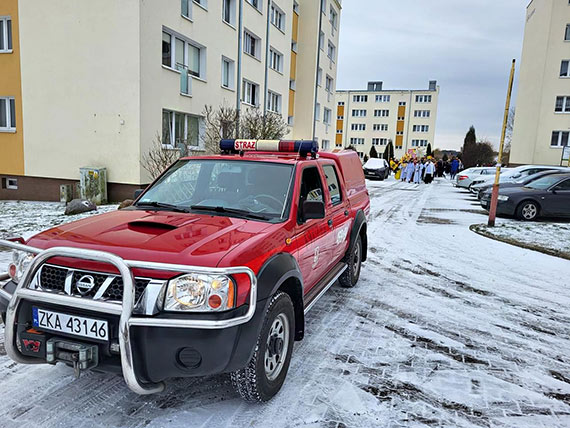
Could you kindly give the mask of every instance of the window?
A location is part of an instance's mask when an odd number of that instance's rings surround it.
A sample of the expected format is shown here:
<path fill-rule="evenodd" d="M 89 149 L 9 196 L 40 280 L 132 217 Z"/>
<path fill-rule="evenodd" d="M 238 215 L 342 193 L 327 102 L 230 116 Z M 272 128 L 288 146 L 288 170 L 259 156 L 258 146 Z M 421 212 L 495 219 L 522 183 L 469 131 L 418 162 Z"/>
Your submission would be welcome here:
<path fill-rule="evenodd" d="M 325 14 L 326 14 L 326 0 L 321 0 L 321 12 Z"/>
<path fill-rule="evenodd" d="M 235 26 L 236 20 L 236 5 L 235 0 L 223 0 L 222 17 L 223 21 L 233 26 Z"/>
<path fill-rule="evenodd" d="M 344 106 L 345 104 L 345 102 L 341 101 L 339 101 L 338 104 L 338 106 Z"/>
<path fill-rule="evenodd" d="M 570 77 L 570 60 L 563 60 L 561 63 L 560 77 Z"/>
<path fill-rule="evenodd" d="M 162 116 L 163 120 L 162 142 L 163 146 L 170 148 L 185 146 L 192 146 L 197 147 L 199 140 L 199 118 L 197 117 L 186 114 L 167 110 L 163 110 Z"/>
<path fill-rule="evenodd" d="M 320 120 L 320 115 L 321 107 L 320 103 L 317 102 L 315 106 L 315 120 L 318 121 Z"/>
<path fill-rule="evenodd" d="M 399 117 L 396 119 L 399 121 L 404 121 L 405 119 L 405 117 L 403 116 Z"/>
<path fill-rule="evenodd" d="M 317 73 L 317 84 L 318 86 L 322 86 L 322 69 L 320 68 L 318 68 Z"/>
<path fill-rule="evenodd" d="M 0 17 L 0 52 L 8 52 L 12 51 L 12 22 L 10 17 Z"/>
<path fill-rule="evenodd" d="M 230 89 L 235 89 L 235 83 L 234 79 L 235 71 L 235 62 L 225 57 L 222 57 L 222 87 Z"/>
<path fill-rule="evenodd" d="M 324 46 L 325 34 L 323 31 L 321 31 L 319 37 L 319 48 L 322 50 L 324 50 Z"/>
<path fill-rule="evenodd" d="M 336 47 L 329 40 L 328 43 L 328 48 L 327 55 L 330 60 L 334 62 L 336 57 Z"/>
<path fill-rule="evenodd" d="M 421 140 L 413 139 L 412 142 L 412 147 L 425 147 L 428 145 L 428 141 L 426 140 Z"/>
<path fill-rule="evenodd" d="M 337 134 L 342 134 L 343 133 L 343 129 L 337 129 Z"/>
<path fill-rule="evenodd" d="M 430 110 L 415 110 L 414 113 L 414 117 L 419 118 L 417 117 L 425 118 L 429 118 L 430 116 Z"/>
<path fill-rule="evenodd" d="M 328 108 L 324 108 L 323 118 L 323 122 L 326 124 L 330 125 L 331 121 L 332 113 L 330 109 Z"/>
<path fill-rule="evenodd" d="M 260 11 L 262 10 L 262 0 L 246 0 L 247 2 L 255 8 Z"/>
<path fill-rule="evenodd" d="M 269 66 L 274 70 L 279 72 L 282 73 L 283 69 L 283 55 L 275 50 L 274 48 L 270 48 Z"/>
<path fill-rule="evenodd" d="M 297 1 L 294 1 L 293 6 L 293 11 L 298 14 L 299 14 L 299 5 Z"/>
<path fill-rule="evenodd" d="M 207 9 L 207 0 L 193 0 L 194 2 L 195 3 L 201 6 L 202 8 Z"/>
<path fill-rule="evenodd" d="M 420 132 L 425 133 L 429 132 L 429 125 L 413 125 L 413 132 Z"/>
<path fill-rule="evenodd" d="M 376 95 L 375 100 L 377 102 L 390 102 L 391 96 L 389 95 Z"/>
<path fill-rule="evenodd" d="M 325 174 L 327 185 L 331 201 L 333 205 L 337 205 L 342 202 L 342 196 L 339 183 L 338 175 L 336 169 L 333 165 L 324 165 L 323 170 Z"/>
<path fill-rule="evenodd" d="M 373 130 L 376 131 L 388 131 L 388 124 L 374 124 L 373 126 Z"/>
<path fill-rule="evenodd" d="M 354 131 L 365 131 L 366 129 L 366 124 L 360 123 L 355 123 L 351 124 L 351 130 Z"/>
<path fill-rule="evenodd" d="M 288 124 L 289 126 L 293 126 L 294 124 L 294 116 L 288 116 Z"/>
<path fill-rule="evenodd" d="M 181 15 L 189 19 L 191 19 L 191 1 L 193 0 L 181 0 Z"/>
<path fill-rule="evenodd" d="M 570 113 L 570 96 L 560 96 L 556 98 L 555 112 L 562 113 Z"/>
<path fill-rule="evenodd" d="M 569 179 L 562 182 L 555 186 L 553 190 L 560 191 L 570 191 L 570 179 Z"/>
<path fill-rule="evenodd" d="M 374 116 L 377 117 L 389 117 L 389 110 L 385 109 L 383 110 L 375 110 L 374 112 Z"/>
<path fill-rule="evenodd" d="M 325 83 L 325 90 L 330 93 L 333 93 L 334 91 L 334 82 L 333 78 L 327 75 L 326 74 Z"/>
<path fill-rule="evenodd" d="M 359 158 L 363 159 L 364 157 L 364 153 L 362 152 L 357 152 L 359 157 Z"/>
<path fill-rule="evenodd" d="M 373 138 L 372 140 L 372 144 L 375 146 L 382 145 L 387 145 L 387 139 L 385 138 Z"/>
<path fill-rule="evenodd" d="M 353 102 L 367 102 L 368 100 L 368 96 L 366 95 L 353 95 Z"/>
<path fill-rule="evenodd" d="M 171 42 L 172 36 L 169 34 L 163 31 L 162 36 L 162 64 L 169 67 L 172 67 L 172 61 Z"/>
<path fill-rule="evenodd" d="M 366 117 L 366 110 L 364 109 L 353 109 L 352 112 L 352 117 Z"/>
<path fill-rule="evenodd" d="M 321 144 L 321 148 L 322 150 L 326 150 L 330 149 L 330 140 L 322 140 Z"/>
<path fill-rule="evenodd" d="M 297 42 L 296 42 L 292 40 L 291 43 L 291 50 L 296 53 L 298 52 L 298 47 Z"/>
<path fill-rule="evenodd" d="M 404 101 L 400 101 L 399 104 L 399 106 L 406 106 L 406 102 Z"/>
<path fill-rule="evenodd" d="M 302 207 L 305 201 L 317 201 L 324 202 L 323 193 L 323 188 L 322 183 L 318 169 L 315 167 L 308 167 L 303 170 L 300 188 L 299 206 Z M 299 223 L 303 222 L 303 218 L 299 217 L 298 220 Z M 298 210 L 298 214 L 300 216 L 302 210 Z"/>
<path fill-rule="evenodd" d="M 259 106 L 259 85 L 244 79 L 243 81 L 242 90 L 243 95 L 242 101 L 247 104 L 254 106 Z"/>
<path fill-rule="evenodd" d="M 569 140 L 570 132 L 566 131 L 553 131 L 552 136 L 551 143 L 551 147 L 564 147 L 568 145 Z"/>
<path fill-rule="evenodd" d="M 333 7 L 332 4 L 330 7 L 329 20 L 332 27 L 336 30 L 338 27 L 338 15 L 336 11 Z"/>
<path fill-rule="evenodd" d="M 338 115 L 337 118 L 337 120 L 344 120 L 344 116 L 342 115 Z"/>
<path fill-rule="evenodd" d="M 296 80 L 290 79 L 289 84 L 289 89 L 294 90 L 296 90 Z"/>
<path fill-rule="evenodd" d="M 275 113 L 281 113 L 281 102 L 282 98 L 281 95 L 271 91 L 268 91 L 267 106 L 267 110 L 268 110 Z"/>
<path fill-rule="evenodd" d="M 353 145 L 363 145 L 365 140 L 364 138 L 350 138 L 350 144 Z"/>
<path fill-rule="evenodd" d="M 15 99 L 11 97 L 0 97 L 0 131 L 15 131 L 16 129 Z"/>
<path fill-rule="evenodd" d="M 252 33 L 244 29 L 244 52 L 260 60 L 261 44 L 261 40 L 256 36 Z"/>
<path fill-rule="evenodd" d="M 276 27 L 282 31 L 286 30 L 285 29 L 285 15 L 282 10 L 277 7 L 274 3 L 271 4 L 270 19 L 271 23 Z"/>
<path fill-rule="evenodd" d="M 403 131 L 397 131 L 396 134 L 398 136 L 403 136 Z"/>
<path fill-rule="evenodd" d="M 205 48 L 200 47 L 187 40 L 175 36 L 163 30 L 162 53 L 162 65 L 181 71 L 187 69 L 189 74 L 198 77 L 203 77 L 205 72 L 204 68 L 205 60 Z"/>
<path fill-rule="evenodd" d="M 565 39 L 563 40 L 567 41 L 570 41 L 570 24 L 567 24 L 565 34 Z"/>
<path fill-rule="evenodd" d="M 417 95 L 416 98 L 416 103 L 431 103 L 432 99 L 432 96 L 430 95 Z"/>
<path fill-rule="evenodd" d="M 18 180 L 15 178 L 2 177 L 2 189 L 13 190 L 17 190 L 18 188 Z"/>

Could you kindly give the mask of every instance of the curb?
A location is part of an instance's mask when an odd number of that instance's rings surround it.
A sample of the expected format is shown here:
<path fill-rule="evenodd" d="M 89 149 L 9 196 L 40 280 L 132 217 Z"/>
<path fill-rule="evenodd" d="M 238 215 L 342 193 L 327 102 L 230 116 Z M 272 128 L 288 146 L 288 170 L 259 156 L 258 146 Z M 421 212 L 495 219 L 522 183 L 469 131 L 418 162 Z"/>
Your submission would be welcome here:
<path fill-rule="evenodd" d="M 513 239 L 497 236 L 492 234 L 484 230 L 481 230 L 480 227 L 486 225 L 480 224 L 473 224 L 468 228 L 473 232 L 481 236 L 498 241 L 522 248 L 531 250 L 535 251 L 552 256 L 557 257 L 568 260 L 570 260 L 570 253 L 565 252 L 537 245 L 525 243 Z"/>

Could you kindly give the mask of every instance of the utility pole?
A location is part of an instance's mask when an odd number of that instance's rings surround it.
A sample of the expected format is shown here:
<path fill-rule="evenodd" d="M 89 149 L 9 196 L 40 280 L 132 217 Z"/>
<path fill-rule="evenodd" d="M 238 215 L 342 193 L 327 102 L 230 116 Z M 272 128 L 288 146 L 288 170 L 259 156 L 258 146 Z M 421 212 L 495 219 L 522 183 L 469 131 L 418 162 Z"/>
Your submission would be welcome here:
<path fill-rule="evenodd" d="M 494 183 L 492 193 L 491 203 L 489 213 L 488 226 L 491 227 L 495 226 L 496 213 L 499 193 L 499 184 L 504 144 L 506 133 L 509 114 L 515 71 L 516 60 L 513 58 L 508 89 L 502 131 L 499 149 L 498 159 Z"/>

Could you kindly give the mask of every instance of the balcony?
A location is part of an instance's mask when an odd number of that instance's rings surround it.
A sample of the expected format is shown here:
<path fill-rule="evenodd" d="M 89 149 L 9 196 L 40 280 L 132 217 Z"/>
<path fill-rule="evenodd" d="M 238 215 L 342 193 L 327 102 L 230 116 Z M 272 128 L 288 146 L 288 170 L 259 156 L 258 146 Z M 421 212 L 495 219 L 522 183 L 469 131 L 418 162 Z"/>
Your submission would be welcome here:
<path fill-rule="evenodd" d="M 192 96 L 192 75 L 189 70 L 187 66 L 183 65 L 184 64 L 176 63 L 176 69 L 180 74 L 180 94 L 187 96 Z"/>

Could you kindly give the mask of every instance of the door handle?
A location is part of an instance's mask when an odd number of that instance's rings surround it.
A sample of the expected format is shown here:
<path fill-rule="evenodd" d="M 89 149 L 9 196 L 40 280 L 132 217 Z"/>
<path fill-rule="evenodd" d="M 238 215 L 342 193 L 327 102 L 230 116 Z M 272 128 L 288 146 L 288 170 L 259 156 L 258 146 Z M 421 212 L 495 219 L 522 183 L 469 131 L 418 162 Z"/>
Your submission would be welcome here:
<path fill-rule="evenodd" d="M 327 221 L 329 227 L 332 227 L 333 225 L 333 220 L 331 219 L 329 219 L 328 222 Z"/>
<path fill-rule="evenodd" d="M 348 216 L 349 215 L 349 211 L 347 210 L 345 210 L 344 213 L 345 216 Z"/>

